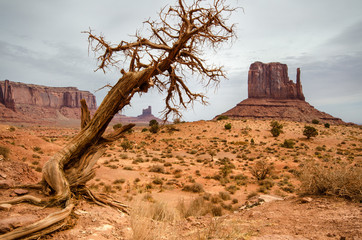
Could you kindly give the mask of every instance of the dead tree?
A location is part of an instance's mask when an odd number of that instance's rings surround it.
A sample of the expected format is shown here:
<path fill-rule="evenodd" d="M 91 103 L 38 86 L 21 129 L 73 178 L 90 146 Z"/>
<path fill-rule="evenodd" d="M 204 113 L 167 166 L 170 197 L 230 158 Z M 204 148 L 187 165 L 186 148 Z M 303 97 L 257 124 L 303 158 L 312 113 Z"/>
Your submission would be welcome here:
<path fill-rule="evenodd" d="M 52 232 L 67 224 L 66 221 L 74 207 L 74 200 L 72 196 L 81 194 L 99 204 L 109 205 L 127 212 L 127 207 L 115 200 L 94 194 L 86 187 L 86 183 L 94 177 L 94 165 L 104 152 L 107 145 L 120 137 L 125 132 L 134 125 L 127 125 L 106 136 L 105 131 L 113 116 L 129 104 L 134 94 L 147 92 L 150 87 L 157 87 L 161 93 L 166 91 L 164 115 L 165 119 L 171 114 L 180 115 L 180 109 L 185 107 L 197 100 L 205 104 L 205 96 L 200 93 L 194 93 L 188 87 L 185 76 L 189 73 L 199 75 L 204 86 L 219 82 L 225 75 L 221 67 L 209 66 L 202 57 L 204 48 L 216 49 L 219 44 L 229 41 L 234 35 L 234 25 L 228 25 L 229 16 L 235 9 L 226 5 L 224 0 L 216 0 L 211 4 L 201 0 L 194 0 L 192 4 L 186 5 L 185 0 L 178 0 L 177 5 L 161 10 L 158 21 L 147 20 L 145 24 L 149 27 L 151 35 L 143 37 L 137 33 L 133 42 L 122 41 L 116 45 L 110 43 L 102 36 L 98 36 L 90 30 L 85 32 L 88 36 L 90 50 L 94 51 L 99 62 L 98 69 L 105 71 L 111 67 L 121 67 L 122 76 L 105 97 L 92 119 L 84 101 L 82 103 L 82 110 L 81 131 L 61 150 L 54 155 L 43 167 L 41 182 L 34 187 L 41 187 L 46 195 L 51 196 L 43 199 L 30 196 L 25 196 L 2 203 L 12 203 L 27 202 L 38 205 L 49 206 L 61 206 L 62 210 L 28 226 L 21 227 L 13 231 L 0 236 L 0 239 L 33 238 Z"/>

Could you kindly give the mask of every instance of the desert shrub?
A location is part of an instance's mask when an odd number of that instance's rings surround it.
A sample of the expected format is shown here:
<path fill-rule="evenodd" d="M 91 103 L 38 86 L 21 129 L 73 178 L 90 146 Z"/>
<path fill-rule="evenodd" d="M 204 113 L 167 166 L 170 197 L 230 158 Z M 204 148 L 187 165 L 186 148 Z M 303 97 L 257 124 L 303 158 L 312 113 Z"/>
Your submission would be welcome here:
<path fill-rule="evenodd" d="M 116 130 L 122 127 L 122 124 L 120 123 L 116 123 L 118 124 L 113 125 L 113 129 Z"/>
<path fill-rule="evenodd" d="M 240 189 L 236 186 L 234 185 L 230 185 L 226 187 L 225 190 L 226 190 L 232 194 L 233 194 L 238 190 Z"/>
<path fill-rule="evenodd" d="M 33 146 L 33 151 L 36 152 L 42 152 L 41 148 L 37 146 L 35 146 L 34 148 Z"/>
<path fill-rule="evenodd" d="M 273 181 L 268 179 L 265 179 L 258 182 L 259 185 L 264 187 L 269 190 L 274 186 L 274 182 Z"/>
<path fill-rule="evenodd" d="M 227 163 L 225 164 L 220 168 L 220 172 L 221 176 L 225 177 L 224 178 L 228 176 L 228 175 L 232 173 L 233 170 L 231 169 L 235 169 L 235 165 L 231 163 Z"/>
<path fill-rule="evenodd" d="M 163 180 L 160 178 L 157 177 L 151 182 L 157 185 L 162 185 L 163 184 Z"/>
<path fill-rule="evenodd" d="M 156 133 L 160 130 L 158 129 L 160 129 L 158 124 L 156 125 L 157 124 L 153 125 L 149 128 L 149 130 L 150 132 L 155 134 Z"/>
<path fill-rule="evenodd" d="M 235 181 L 236 180 L 246 180 L 247 178 L 248 177 L 241 173 L 234 176 Z"/>
<path fill-rule="evenodd" d="M 190 202 L 186 204 L 184 200 L 180 200 L 177 205 L 176 208 L 179 212 L 181 216 L 181 217 L 186 218 L 192 216 L 203 216 L 209 213 L 210 213 L 214 216 L 221 216 L 222 214 L 222 208 L 218 209 L 219 206 L 216 206 L 211 203 L 206 201 L 203 197 L 199 197 L 194 199 Z"/>
<path fill-rule="evenodd" d="M 250 171 L 253 176 L 257 178 L 257 180 L 263 180 L 269 175 L 270 175 L 273 169 L 273 167 L 271 164 L 264 160 L 258 160 L 254 166 L 250 168 Z"/>
<path fill-rule="evenodd" d="M 345 198 L 356 201 L 361 202 L 362 200 L 362 167 L 354 165 L 335 164 L 331 164 L 324 166 L 313 163 L 309 163 L 304 165 L 301 171 L 300 180 L 301 181 L 300 192 L 301 194 L 324 195 L 332 195 Z"/>
<path fill-rule="evenodd" d="M 158 127 L 159 123 L 157 122 L 158 121 L 154 119 L 149 121 L 149 126 L 151 127 L 155 125 L 157 125 Z"/>
<path fill-rule="evenodd" d="M 113 181 L 113 184 L 123 184 L 125 181 L 125 179 L 121 178 L 123 179 L 117 179 Z"/>
<path fill-rule="evenodd" d="M 231 197 L 229 193 L 224 191 L 220 191 L 222 192 L 219 192 L 219 195 L 222 200 L 226 201 L 231 199 Z"/>
<path fill-rule="evenodd" d="M 285 139 L 283 143 L 282 142 L 281 147 L 288 148 L 293 148 L 295 144 L 295 142 L 291 139 Z"/>
<path fill-rule="evenodd" d="M 231 123 L 228 123 L 224 125 L 224 127 L 226 130 L 230 130 L 232 126 Z"/>
<path fill-rule="evenodd" d="M 126 139 L 124 139 L 121 144 L 121 146 L 125 152 L 129 149 L 132 149 L 133 147 L 133 146 L 130 141 L 129 141 Z"/>
<path fill-rule="evenodd" d="M 174 124 L 178 124 L 182 122 L 181 121 L 180 118 L 175 118 L 173 121 Z"/>
<path fill-rule="evenodd" d="M 307 139 L 311 139 L 309 138 L 314 137 L 318 135 L 318 133 L 317 129 L 313 128 L 315 127 L 309 126 L 305 126 L 303 131 L 303 135 L 307 137 Z"/>
<path fill-rule="evenodd" d="M 283 125 L 281 124 L 277 121 L 272 121 L 270 125 L 272 127 L 270 131 L 272 133 L 273 137 L 278 137 L 282 132 L 283 134 Z"/>
<path fill-rule="evenodd" d="M 324 126 L 326 128 L 330 128 L 330 124 L 329 123 L 325 123 Z"/>
<path fill-rule="evenodd" d="M 214 206 L 214 204 L 211 209 L 211 212 L 213 216 L 222 216 L 222 207 L 218 206 Z"/>
<path fill-rule="evenodd" d="M 165 166 L 159 165 L 154 165 L 150 168 L 149 172 L 163 173 L 165 172 L 164 167 Z"/>
<path fill-rule="evenodd" d="M 319 124 L 319 120 L 315 119 L 313 119 L 312 122 L 314 124 Z"/>
<path fill-rule="evenodd" d="M 146 128 L 144 128 L 140 131 L 143 132 L 147 132 L 149 130 Z"/>
<path fill-rule="evenodd" d="M 0 155 L 2 155 L 6 160 L 8 157 L 10 152 L 9 148 L 4 146 L 0 146 Z"/>
<path fill-rule="evenodd" d="M 229 117 L 224 115 L 221 115 L 217 117 L 217 120 L 225 120 L 229 119 Z"/>
<path fill-rule="evenodd" d="M 201 184 L 197 183 L 194 183 L 190 185 L 185 185 L 182 190 L 184 191 L 196 193 L 204 192 L 203 186 Z"/>

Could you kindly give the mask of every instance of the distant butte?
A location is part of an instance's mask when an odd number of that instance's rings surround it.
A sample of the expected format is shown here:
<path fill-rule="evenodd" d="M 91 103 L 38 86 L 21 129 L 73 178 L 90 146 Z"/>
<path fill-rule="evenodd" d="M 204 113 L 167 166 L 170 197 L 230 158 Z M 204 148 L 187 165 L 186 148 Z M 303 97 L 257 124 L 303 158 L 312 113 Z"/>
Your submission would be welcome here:
<path fill-rule="evenodd" d="M 316 109 L 307 102 L 306 101 L 302 90 L 302 86 L 300 76 L 301 72 L 299 68 L 297 70 L 296 83 L 289 79 L 288 74 L 288 68 L 286 64 L 276 62 L 268 63 L 256 62 L 251 64 L 248 75 L 248 98 L 239 103 L 233 108 L 222 114 L 220 114 L 235 119 L 250 118 L 287 120 L 301 122 L 310 122 L 314 119 L 334 124 L 345 124 L 342 120 L 320 111 Z"/>
<path fill-rule="evenodd" d="M 151 106 L 148 106 L 148 108 L 142 110 L 142 114 L 136 117 L 132 117 L 123 115 L 118 116 L 117 115 L 115 120 L 116 122 L 127 123 L 133 123 L 141 125 L 148 125 L 150 120 L 155 120 L 160 123 L 161 123 L 164 121 L 156 117 L 152 114 L 152 110 Z"/>

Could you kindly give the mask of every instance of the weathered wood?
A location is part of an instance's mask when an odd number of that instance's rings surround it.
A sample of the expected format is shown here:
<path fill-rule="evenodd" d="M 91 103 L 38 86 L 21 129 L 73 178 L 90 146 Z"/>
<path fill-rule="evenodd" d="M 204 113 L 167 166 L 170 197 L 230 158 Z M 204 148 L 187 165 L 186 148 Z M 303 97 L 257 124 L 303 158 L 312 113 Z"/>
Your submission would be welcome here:
<path fill-rule="evenodd" d="M 86 103 L 85 99 L 81 99 L 80 101 L 81 105 L 81 129 L 83 129 L 89 122 L 91 118 L 90 116 L 90 112 Z"/>
<path fill-rule="evenodd" d="M 58 229 L 64 225 L 65 224 L 58 224 L 67 218 L 70 214 L 74 208 L 74 204 L 69 204 L 68 206 L 61 210 L 57 212 L 53 213 L 49 215 L 45 218 L 27 226 L 20 227 L 16 229 L 11 232 L 1 235 L 0 236 L 0 240 L 9 240 L 22 238 L 26 238 L 28 235 L 35 234 L 39 236 L 52 232 Z"/>

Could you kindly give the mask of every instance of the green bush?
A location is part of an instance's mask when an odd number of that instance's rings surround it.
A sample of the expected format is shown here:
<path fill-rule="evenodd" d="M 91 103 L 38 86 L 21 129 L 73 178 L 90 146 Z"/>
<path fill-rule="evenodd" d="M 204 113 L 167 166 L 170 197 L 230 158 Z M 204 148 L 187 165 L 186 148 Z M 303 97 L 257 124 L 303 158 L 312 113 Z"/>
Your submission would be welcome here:
<path fill-rule="evenodd" d="M 272 127 L 270 131 L 272 133 L 273 137 L 278 137 L 282 132 L 283 134 L 283 125 L 281 124 L 277 121 L 272 121 L 270 125 Z"/>
<path fill-rule="evenodd" d="M 295 144 L 295 142 L 291 139 L 285 139 L 283 143 L 284 144 L 281 144 L 282 147 L 287 148 L 293 148 Z"/>
<path fill-rule="evenodd" d="M 158 127 L 159 123 L 157 122 L 158 121 L 154 119 L 149 121 L 149 126 L 152 127 L 153 125 L 157 125 Z"/>
<path fill-rule="evenodd" d="M 309 138 L 314 137 L 318 135 L 318 132 L 314 127 L 310 126 L 305 126 L 303 131 L 303 135 L 304 135 L 308 138 L 306 139 L 311 139 Z"/>
<path fill-rule="evenodd" d="M 160 130 L 158 129 L 160 129 L 158 124 L 155 124 L 151 126 L 149 130 L 150 132 L 155 134 L 156 133 Z"/>
<path fill-rule="evenodd" d="M 230 130 L 232 126 L 231 123 L 226 123 L 228 124 L 225 124 L 224 128 L 227 130 Z"/>
<path fill-rule="evenodd" d="M 130 143 L 132 142 L 130 142 L 126 139 L 124 139 L 121 144 L 121 146 L 124 150 L 125 151 L 129 150 L 127 149 L 132 149 L 133 147 L 134 146 Z"/>
<path fill-rule="evenodd" d="M 330 128 L 330 124 L 329 123 L 325 123 L 324 126 L 326 128 Z"/>

